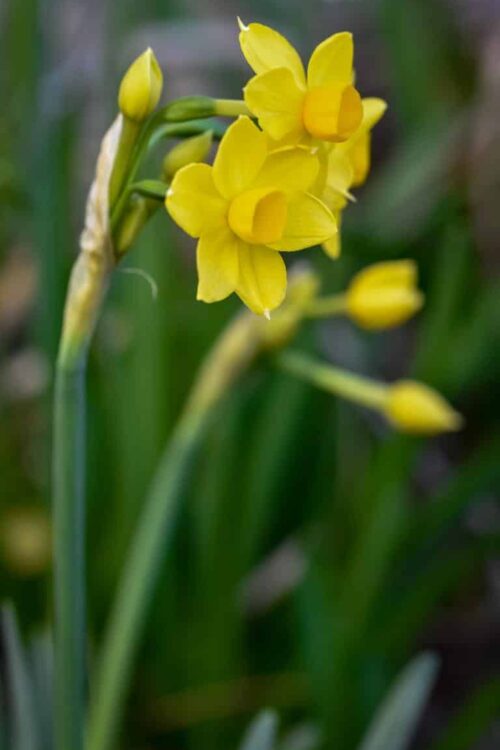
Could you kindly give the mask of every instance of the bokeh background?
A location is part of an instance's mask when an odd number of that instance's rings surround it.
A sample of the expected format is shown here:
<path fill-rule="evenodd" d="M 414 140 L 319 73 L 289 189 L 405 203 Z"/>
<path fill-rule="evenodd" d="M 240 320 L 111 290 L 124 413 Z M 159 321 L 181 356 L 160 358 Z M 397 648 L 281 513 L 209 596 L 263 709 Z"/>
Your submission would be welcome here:
<path fill-rule="evenodd" d="M 300 333 L 300 347 L 356 371 L 387 380 L 410 374 L 439 388 L 467 418 L 461 434 L 423 442 L 395 435 L 376 417 L 261 365 L 229 395 L 210 430 L 185 495 L 174 546 L 157 589 L 136 667 L 121 748 L 233 748 L 247 722 L 262 706 L 278 707 L 284 731 L 303 728 L 282 746 L 291 750 L 320 729 L 327 748 L 355 749 L 396 674 L 418 651 L 431 650 L 440 657 L 439 676 L 412 747 L 427 750 L 492 750 L 500 745 L 500 279 L 500 2 L 496 0 L 223 0 L 1 0 L 0 7 L 0 582 L 2 598 L 14 602 L 25 639 L 46 631 L 50 609 L 49 475 L 51 435 L 50 406 L 53 368 L 68 272 L 75 256 L 85 201 L 100 138 L 115 113 L 118 80 L 134 56 L 151 44 L 165 71 L 165 98 L 198 93 L 238 98 L 249 73 L 238 47 L 236 16 L 277 26 L 307 56 L 315 44 L 338 29 L 355 33 L 357 81 L 362 94 L 384 96 L 390 109 L 374 135 L 373 174 L 346 215 L 343 258 L 334 264 L 315 249 L 302 254 L 320 273 L 325 291 L 339 290 L 359 267 L 376 260 L 407 257 L 417 260 L 428 304 L 414 322 L 392 333 L 367 334 L 342 321 L 314 323 Z M 195 301 L 194 246 L 160 212 L 125 264 L 149 272 L 159 288 L 156 302 L 140 276 L 117 272 L 93 348 L 89 376 L 88 596 L 92 661 L 145 490 L 202 358 L 239 305 L 236 299 L 208 307 Z"/>

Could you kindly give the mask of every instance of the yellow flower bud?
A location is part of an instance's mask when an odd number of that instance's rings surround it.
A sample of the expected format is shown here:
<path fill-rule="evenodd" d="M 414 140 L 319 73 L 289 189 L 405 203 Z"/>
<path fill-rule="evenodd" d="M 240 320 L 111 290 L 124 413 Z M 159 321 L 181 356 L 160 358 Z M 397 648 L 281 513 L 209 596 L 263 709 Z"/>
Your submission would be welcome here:
<path fill-rule="evenodd" d="M 423 294 L 416 288 L 417 276 L 417 269 L 415 263 L 409 260 L 383 262 L 368 267 L 355 276 L 348 289 L 345 296 L 346 312 L 359 326 L 369 329 L 380 329 L 389 328 L 402 324 L 420 309 L 423 303 Z"/>
<path fill-rule="evenodd" d="M 213 131 L 208 130 L 200 134 L 186 139 L 175 145 L 165 157 L 163 163 L 163 174 L 167 180 L 171 180 L 175 173 L 183 167 L 191 163 L 196 163 L 203 162 L 208 155 L 212 144 L 213 135 Z"/>
<path fill-rule="evenodd" d="M 125 117 L 137 123 L 144 121 L 155 109 L 161 96 L 163 84 L 163 76 L 157 60 L 152 49 L 150 47 L 132 63 L 122 80 L 119 91 L 118 101 L 120 110 Z"/>
<path fill-rule="evenodd" d="M 423 384 L 408 380 L 402 380 L 389 387 L 384 410 L 386 416 L 397 429 L 403 432 L 416 435 L 430 435 L 459 430 L 464 422 L 461 415 L 455 411 L 441 395 L 431 388 Z"/>

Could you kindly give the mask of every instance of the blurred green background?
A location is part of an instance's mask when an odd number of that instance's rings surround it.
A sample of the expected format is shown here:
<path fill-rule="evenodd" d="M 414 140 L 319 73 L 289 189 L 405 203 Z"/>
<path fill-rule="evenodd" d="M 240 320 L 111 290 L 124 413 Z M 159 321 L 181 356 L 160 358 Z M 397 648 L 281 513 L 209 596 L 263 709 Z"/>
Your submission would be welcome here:
<path fill-rule="evenodd" d="M 50 613 L 49 494 L 51 381 L 67 278 L 76 252 L 84 204 L 101 135 L 115 114 L 117 85 L 130 60 L 151 44 L 165 72 L 165 98 L 198 93 L 237 99 L 249 73 L 238 48 L 236 16 L 275 25 L 307 56 L 317 42 L 339 29 L 355 32 L 358 89 L 388 99 L 389 112 L 373 134 L 373 173 L 346 217 L 342 260 L 332 263 L 317 248 L 303 254 L 320 274 L 325 292 L 340 289 L 357 269 L 376 260 L 407 257 L 417 260 L 428 304 L 414 322 L 391 333 L 367 334 L 342 321 L 313 323 L 302 330 L 298 345 L 355 371 L 388 380 L 410 374 L 439 388 L 467 418 L 461 434 L 424 442 L 396 436 L 374 416 L 261 365 L 226 400 L 210 430 L 184 500 L 174 545 L 158 587 L 135 672 L 120 748 L 233 748 L 254 713 L 267 705 L 278 708 L 288 750 L 323 746 L 338 750 L 355 749 L 398 671 L 419 651 L 432 650 L 440 657 L 439 676 L 411 747 L 432 750 L 492 750 L 500 745 L 500 278 L 500 5 L 497 0 L 246 0 L 205 3 L 200 0 L 2 0 L 0 9 L 0 582 L 2 599 L 14 602 L 25 638 L 45 630 Z M 159 286 L 156 302 L 140 276 L 117 272 L 93 348 L 89 376 L 88 574 L 90 663 L 103 630 L 118 575 L 151 475 L 202 359 L 239 304 L 235 298 L 211 307 L 195 302 L 194 246 L 161 212 L 149 226 L 125 265 L 146 270 Z M 322 732 L 322 740 L 286 732 L 296 727 Z"/>

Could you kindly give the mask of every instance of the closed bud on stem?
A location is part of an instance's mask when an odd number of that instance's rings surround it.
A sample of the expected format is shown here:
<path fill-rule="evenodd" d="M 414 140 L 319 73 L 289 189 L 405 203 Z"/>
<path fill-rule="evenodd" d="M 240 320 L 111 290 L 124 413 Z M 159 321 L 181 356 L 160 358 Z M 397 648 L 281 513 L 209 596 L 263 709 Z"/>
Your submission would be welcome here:
<path fill-rule="evenodd" d="M 120 110 L 125 117 L 134 122 L 141 123 L 150 116 L 158 104 L 163 89 L 163 75 L 153 50 L 149 48 L 132 63 L 122 80 L 119 91 L 118 101 Z"/>
<path fill-rule="evenodd" d="M 401 260 L 374 264 L 363 270 L 354 277 L 345 295 L 345 309 L 348 315 L 361 327 L 373 330 L 390 328 L 402 324 L 417 312 L 423 305 L 423 295 L 417 288 L 417 269 L 415 263 L 409 260 Z"/>
<path fill-rule="evenodd" d="M 319 287 L 319 279 L 312 269 L 305 264 L 299 264 L 290 272 L 287 294 L 285 301 L 277 310 L 273 312 L 269 320 L 261 319 L 260 323 L 262 340 L 262 348 L 266 351 L 274 351 L 284 347 L 293 339 L 305 317 L 307 309 L 316 295 Z"/>
<path fill-rule="evenodd" d="M 200 119 L 216 115 L 216 100 L 210 97 L 202 96 L 189 96 L 177 99 L 166 106 L 161 111 L 161 117 L 166 122 L 182 122 L 187 120 Z"/>
<path fill-rule="evenodd" d="M 204 161 L 209 154 L 213 138 L 213 130 L 208 130 L 200 134 L 186 139 L 173 147 L 166 155 L 163 162 L 163 175 L 168 182 L 179 169 L 191 163 L 196 163 Z"/>
<path fill-rule="evenodd" d="M 437 391 L 423 384 L 408 380 L 402 380 L 389 387 L 384 412 L 389 421 L 399 430 L 406 433 L 417 435 L 430 435 L 459 430 L 463 424 L 463 419 Z"/>
<path fill-rule="evenodd" d="M 158 207 L 159 203 L 154 199 L 141 196 L 134 196 L 132 200 L 129 208 L 117 230 L 114 245 L 116 256 L 120 257 L 125 254 L 132 244 L 141 230 Z"/>

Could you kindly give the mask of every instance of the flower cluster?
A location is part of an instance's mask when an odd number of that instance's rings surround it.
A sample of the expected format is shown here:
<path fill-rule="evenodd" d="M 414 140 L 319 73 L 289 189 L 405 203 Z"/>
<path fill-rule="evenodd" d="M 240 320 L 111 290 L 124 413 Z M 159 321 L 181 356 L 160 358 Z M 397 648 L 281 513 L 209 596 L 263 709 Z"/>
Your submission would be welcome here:
<path fill-rule="evenodd" d="M 320 44 L 312 54 L 306 73 L 299 55 L 284 37 L 269 27 L 256 23 L 246 26 L 240 21 L 240 45 L 245 58 L 255 73 L 244 89 L 244 100 L 251 118 L 244 116 L 229 127 L 222 139 L 212 168 L 201 164 L 185 166 L 175 176 L 167 195 L 166 206 L 173 219 L 191 236 L 198 238 L 197 261 L 199 278 L 198 299 L 208 302 L 219 301 L 235 291 L 254 313 L 267 315 L 282 303 L 286 290 L 286 269 L 279 251 L 298 251 L 320 243 L 331 257 L 337 257 L 340 251 L 339 227 L 341 214 L 351 196 L 350 189 L 365 181 L 370 161 L 370 130 L 385 111 L 385 103 L 379 99 L 362 99 L 353 82 L 353 42 L 351 33 L 336 33 Z"/>
<path fill-rule="evenodd" d="M 353 199 L 352 190 L 365 182 L 370 168 L 371 131 L 387 109 L 380 98 L 362 98 L 355 85 L 352 34 L 345 32 L 333 34 L 315 48 L 305 68 L 299 54 L 281 34 L 263 24 L 239 22 L 239 41 L 243 55 L 254 73 L 243 89 L 242 100 L 215 99 L 203 96 L 185 97 L 158 109 L 163 85 L 162 71 L 150 48 L 131 64 L 121 83 L 118 102 L 122 118 L 114 137 L 113 167 L 109 183 L 109 224 L 115 261 L 125 253 L 147 220 L 162 203 L 178 226 L 197 241 L 198 300 L 213 303 L 236 293 L 252 313 L 268 318 L 279 308 L 267 328 L 257 328 L 264 347 L 279 348 L 289 342 L 301 320 L 343 315 L 366 330 L 381 330 L 403 324 L 421 308 L 424 298 L 417 286 L 417 267 L 412 260 L 380 262 L 358 272 L 344 293 L 321 297 L 319 280 L 305 284 L 306 295 L 287 294 L 287 270 L 282 254 L 321 245 L 328 256 L 336 259 L 341 251 L 340 228 L 343 212 Z M 433 391 L 413 381 L 401 381 L 389 387 L 327 366 L 284 357 L 285 369 L 347 398 L 380 411 L 397 429 L 414 434 L 430 434 L 459 428 L 461 418 Z M 160 179 L 136 181 L 136 173 L 149 146 L 164 138 L 181 139 L 165 156 Z M 234 119 L 227 127 L 213 117 Z M 208 158 L 217 142 L 213 159 Z"/>

